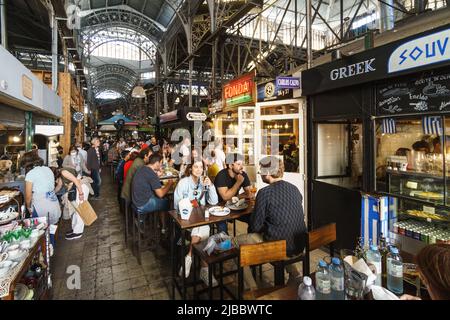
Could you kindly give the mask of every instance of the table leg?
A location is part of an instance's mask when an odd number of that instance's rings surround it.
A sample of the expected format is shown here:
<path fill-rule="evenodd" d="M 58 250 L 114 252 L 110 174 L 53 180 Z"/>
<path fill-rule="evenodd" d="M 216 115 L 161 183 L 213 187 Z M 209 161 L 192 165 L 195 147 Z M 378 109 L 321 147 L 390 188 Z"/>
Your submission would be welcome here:
<path fill-rule="evenodd" d="M 170 230 L 169 232 L 170 236 L 170 250 L 171 254 L 172 272 L 172 300 L 175 300 L 175 291 L 176 271 L 176 267 L 175 250 L 176 246 L 175 229 L 175 223 L 171 218 L 169 226 Z"/>
<path fill-rule="evenodd" d="M 182 270 L 182 294 L 183 300 L 186 300 L 186 290 L 185 265 L 185 230 L 181 230 L 181 250 L 182 258 L 181 256 Z"/>
<path fill-rule="evenodd" d="M 220 262 L 219 265 L 219 269 L 220 285 L 220 299 L 222 300 L 224 299 L 223 294 L 223 285 L 224 287 L 223 282 L 223 262 Z"/>
<path fill-rule="evenodd" d="M 208 282 L 209 286 L 208 290 L 209 294 L 209 300 L 212 300 L 213 298 L 213 291 L 212 282 L 213 270 L 211 266 L 211 264 L 209 264 L 208 267 Z"/>

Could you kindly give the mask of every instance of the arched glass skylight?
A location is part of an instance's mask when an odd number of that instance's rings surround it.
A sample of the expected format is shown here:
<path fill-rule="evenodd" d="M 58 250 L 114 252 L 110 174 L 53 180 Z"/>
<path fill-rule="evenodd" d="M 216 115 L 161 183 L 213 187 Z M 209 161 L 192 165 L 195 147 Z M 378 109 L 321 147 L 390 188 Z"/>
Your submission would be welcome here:
<path fill-rule="evenodd" d="M 91 55 L 94 56 L 111 58 L 131 60 L 135 61 L 139 61 L 140 58 L 139 53 L 139 47 L 131 43 L 126 42 L 122 41 L 112 41 L 103 44 L 94 49 Z M 141 59 L 144 60 L 146 56 L 145 53 L 141 52 Z"/>
<path fill-rule="evenodd" d="M 107 29 L 98 28 L 98 29 L 91 30 L 83 35 L 83 39 L 85 51 L 85 55 L 90 55 L 94 56 L 139 61 L 139 47 L 141 50 L 141 60 L 149 60 L 154 61 L 156 54 L 156 47 L 153 41 L 149 38 L 131 29 L 120 27 L 111 27 Z"/>

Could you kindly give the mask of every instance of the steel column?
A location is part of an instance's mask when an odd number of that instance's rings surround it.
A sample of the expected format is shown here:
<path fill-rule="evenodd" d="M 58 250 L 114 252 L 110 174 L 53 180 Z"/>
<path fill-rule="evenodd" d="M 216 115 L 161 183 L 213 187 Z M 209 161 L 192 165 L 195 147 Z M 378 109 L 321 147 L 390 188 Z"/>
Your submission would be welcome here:
<path fill-rule="evenodd" d="M 310 0 L 306 0 L 306 25 L 307 45 L 307 69 L 311 68 L 312 64 L 312 28 L 311 13 L 312 1 Z"/>
<path fill-rule="evenodd" d="M 1 33 L 1 45 L 7 49 L 8 48 L 7 39 L 7 32 L 6 13 L 6 0 L 0 0 L 0 13 Z"/>
<path fill-rule="evenodd" d="M 52 39 L 52 90 L 56 92 L 57 92 L 58 88 L 58 26 L 54 10 L 52 8 L 51 17 Z"/>
<path fill-rule="evenodd" d="M 34 134 L 33 126 L 32 121 L 32 112 L 28 111 L 26 111 L 25 114 L 25 148 L 26 152 L 31 151 L 32 149 L 32 141 Z"/>

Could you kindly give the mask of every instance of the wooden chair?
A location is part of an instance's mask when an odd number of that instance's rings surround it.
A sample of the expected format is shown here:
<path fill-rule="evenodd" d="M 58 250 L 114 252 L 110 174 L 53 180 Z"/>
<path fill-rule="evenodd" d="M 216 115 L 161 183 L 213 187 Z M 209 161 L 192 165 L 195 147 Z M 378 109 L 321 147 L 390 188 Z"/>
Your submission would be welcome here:
<path fill-rule="evenodd" d="M 310 272 L 310 261 L 309 252 L 315 250 L 325 245 L 329 245 L 330 249 L 330 255 L 333 256 L 334 254 L 334 248 L 333 243 L 336 239 L 336 223 L 331 223 L 317 229 L 312 230 L 307 233 L 305 251 L 302 253 L 293 257 L 289 257 L 283 260 L 278 262 L 272 263 L 275 268 L 274 272 L 275 278 L 275 285 L 280 286 L 284 285 L 285 281 L 284 276 L 284 271 L 286 266 L 291 264 L 296 263 L 301 261 L 303 265 L 303 276 L 309 276 Z"/>
<path fill-rule="evenodd" d="M 286 240 L 279 240 L 277 241 L 264 242 L 256 244 L 246 244 L 240 245 L 239 262 L 238 285 L 238 298 L 255 299 L 259 296 L 266 294 L 268 290 L 275 290 L 276 288 L 252 290 L 248 291 L 243 294 L 243 287 L 244 283 L 243 274 L 243 268 L 260 265 L 267 263 L 272 263 L 278 261 L 282 261 L 286 259 Z"/>

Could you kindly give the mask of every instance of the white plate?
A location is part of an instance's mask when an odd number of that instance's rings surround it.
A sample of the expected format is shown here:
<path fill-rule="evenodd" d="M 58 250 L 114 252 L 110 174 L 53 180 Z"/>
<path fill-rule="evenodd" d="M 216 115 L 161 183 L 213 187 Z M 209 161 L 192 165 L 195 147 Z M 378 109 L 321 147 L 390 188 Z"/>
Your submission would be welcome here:
<path fill-rule="evenodd" d="M 210 208 L 209 209 L 210 214 L 216 216 L 225 216 L 229 214 L 231 212 L 229 208 L 219 206 L 215 206 Z"/>
<path fill-rule="evenodd" d="M 247 204 L 249 203 L 245 202 L 240 206 L 239 207 L 235 206 L 236 205 L 230 202 L 232 201 L 228 201 L 225 206 L 230 209 L 232 210 L 236 210 L 237 211 L 247 209 L 249 205 Z"/>
<path fill-rule="evenodd" d="M 21 252 L 17 255 L 14 257 L 9 257 L 9 260 L 19 262 L 26 258 L 26 257 L 28 254 L 28 250 L 21 250 Z"/>
<path fill-rule="evenodd" d="M 6 224 L 9 223 L 17 218 L 19 214 L 18 212 L 7 212 L 9 213 L 4 213 L 0 214 L 0 225 Z"/>

